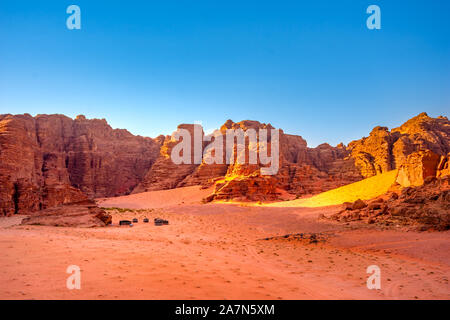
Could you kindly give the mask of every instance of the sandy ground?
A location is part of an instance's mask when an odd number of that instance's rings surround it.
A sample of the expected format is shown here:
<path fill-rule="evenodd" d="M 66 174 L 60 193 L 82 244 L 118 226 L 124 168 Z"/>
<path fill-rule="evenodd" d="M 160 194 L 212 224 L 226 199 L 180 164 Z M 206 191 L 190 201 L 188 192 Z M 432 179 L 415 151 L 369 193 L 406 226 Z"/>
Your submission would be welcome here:
<path fill-rule="evenodd" d="M 388 191 L 395 181 L 397 174 L 397 170 L 393 170 L 357 182 L 324 192 L 314 196 L 288 201 L 280 201 L 268 204 L 263 204 L 264 206 L 275 207 L 321 207 L 342 204 L 345 202 L 354 202 L 359 199 L 364 200 L 369 200 L 385 194 Z"/>
<path fill-rule="evenodd" d="M 197 186 L 193 186 L 189 187 L 186 187 L 174 189 L 148 192 L 113 198 L 97 199 L 100 206 L 108 208 L 118 207 L 123 208 L 138 209 L 157 208 L 161 208 L 173 206 L 178 206 L 190 204 L 196 204 L 200 203 L 202 199 L 209 195 L 213 192 L 213 188 L 202 189 Z"/>
<path fill-rule="evenodd" d="M 102 207 L 157 208 L 152 210 L 114 214 L 113 224 L 124 218 L 138 218 L 140 222 L 131 227 L 115 226 L 89 229 L 34 226 L 20 226 L 20 217 L 0 218 L 0 249 L 2 253 L 0 264 L 0 299 L 450 299 L 450 289 L 448 281 L 450 274 L 450 233 L 420 233 L 377 229 L 373 226 L 344 225 L 317 221 L 319 213 L 333 213 L 337 207 L 317 208 L 284 208 L 221 204 L 200 204 L 200 199 L 209 191 L 191 187 L 180 192 L 160 191 L 99 201 Z M 316 232 L 326 236 L 326 241 L 315 244 L 307 241 L 268 240 L 264 238 L 300 232 Z M 366 267 L 377 264 L 381 270 L 381 290 L 369 290 L 366 285 Z M 66 289 L 67 269 L 68 265 L 78 265 L 81 269 L 81 290 Z M 168 227 L 141 223 L 144 217 L 151 219 L 160 217 L 170 220 Z"/>

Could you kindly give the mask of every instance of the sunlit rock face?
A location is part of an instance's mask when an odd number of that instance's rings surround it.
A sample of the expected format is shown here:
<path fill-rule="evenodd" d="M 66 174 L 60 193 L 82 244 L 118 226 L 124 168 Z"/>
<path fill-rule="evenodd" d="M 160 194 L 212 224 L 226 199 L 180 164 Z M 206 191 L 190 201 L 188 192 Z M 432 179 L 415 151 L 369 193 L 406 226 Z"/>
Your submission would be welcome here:
<path fill-rule="evenodd" d="M 139 183 L 155 160 L 159 149 L 158 141 L 133 135 L 125 130 L 114 130 L 103 120 L 88 120 L 83 116 L 79 116 L 74 120 L 62 115 L 39 115 L 35 117 L 28 115 L 7 115 L 0 115 L 0 214 L 6 215 L 38 210 L 60 204 L 83 200 L 87 197 L 103 197 L 127 194 Z"/>
<path fill-rule="evenodd" d="M 350 183 L 363 178 L 355 168 L 353 159 L 348 158 L 349 154 L 343 145 L 334 147 L 324 144 L 316 148 L 308 148 L 305 140 L 300 136 L 286 134 L 280 129 L 279 134 L 279 170 L 275 175 L 271 176 L 261 174 L 261 168 L 266 166 L 260 164 L 248 164 L 248 151 L 245 158 L 245 163 L 235 163 L 229 165 L 224 179 L 219 179 L 215 184 L 215 192 L 206 200 L 223 200 L 227 199 L 259 201 L 274 200 L 278 199 L 283 191 L 299 196 L 318 193 Z M 245 131 L 251 128 L 257 131 L 261 129 L 274 129 L 270 124 L 265 124 L 254 121 L 243 121 L 236 123 L 229 120 L 222 126 L 221 131 L 225 129 L 241 129 Z M 268 153 L 272 155 L 272 142 L 269 138 L 267 147 Z M 246 152 L 253 147 L 246 144 Z M 254 148 L 260 150 L 259 142 Z"/>
<path fill-rule="evenodd" d="M 418 186 L 423 185 L 426 178 L 431 177 L 437 177 L 438 165 L 441 157 L 430 150 L 425 151 L 420 151 L 410 154 L 402 165 L 400 165 L 396 181 L 399 184 L 403 187 Z"/>
<path fill-rule="evenodd" d="M 272 149 L 272 143 L 271 129 L 275 129 L 270 124 L 266 124 L 255 121 L 246 120 L 236 123 L 229 119 L 220 129 L 221 134 L 225 134 L 227 130 L 241 130 L 249 134 L 249 129 L 255 130 L 256 138 L 251 141 L 249 137 L 245 139 L 245 145 L 243 149 L 239 149 L 236 144 L 232 148 L 232 157 L 233 161 L 227 166 L 226 174 L 224 178 L 215 182 L 213 194 L 205 200 L 207 201 L 218 200 L 230 200 L 228 199 L 258 201 L 273 200 L 277 199 L 279 195 L 278 189 L 278 182 L 275 176 L 269 175 L 265 176 L 261 174 L 261 168 L 268 165 L 261 165 L 261 160 L 259 152 L 263 150 L 267 155 L 271 155 Z M 267 130 L 267 139 L 262 139 L 268 143 L 260 144 L 260 129 Z M 250 161 L 250 151 L 257 155 L 256 161 Z M 281 145 L 283 145 L 281 140 L 282 132 L 280 132 L 280 146 L 279 150 L 281 162 Z"/>
<path fill-rule="evenodd" d="M 377 127 L 372 130 L 369 137 L 354 141 L 349 144 L 348 149 L 351 153 L 351 157 L 355 160 L 355 164 L 364 177 L 368 177 L 395 169 L 394 168 L 391 150 L 393 144 L 395 140 L 386 127 Z"/>
<path fill-rule="evenodd" d="M 401 126 L 390 131 L 384 127 L 377 127 L 372 130 L 369 137 L 354 141 L 349 144 L 347 148 L 355 162 L 355 164 L 360 172 L 364 177 L 368 177 L 391 170 L 399 168 L 402 164 L 406 162 L 408 156 L 414 152 L 429 150 L 440 156 L 443 156 L 450 152 L 450 123 L 446 117 L 431 118 L 425 113 L 423 113 L 409 120 Z"/>
<path fill-rule="evenodd" d="M 437 176 L 438 178 L 448 176 L 450 175 L 450 153 L 444 156 L 441 156 L 437 169 Z"/>

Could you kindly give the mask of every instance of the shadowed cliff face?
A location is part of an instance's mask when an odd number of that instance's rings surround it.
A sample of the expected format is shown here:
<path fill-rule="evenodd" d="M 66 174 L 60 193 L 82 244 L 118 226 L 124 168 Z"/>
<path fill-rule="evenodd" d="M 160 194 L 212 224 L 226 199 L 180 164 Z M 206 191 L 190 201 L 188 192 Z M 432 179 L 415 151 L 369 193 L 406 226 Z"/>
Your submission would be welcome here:
<path fill-rule="evenodd" d="M 351 142 L 347 147 L 341 144 L 335 147 L 323 144 L 315 148 L 308 148 L 305 140 L 299 136 L 286 134 L 280 129 L 280 164 L 278 173 L 274 176 L 266 177 L 260 174 L 261 165 L 231 164 L 174 164 L 170 156 L 172 149 L 179 143 L 170 136 L 160 136 L 154 139 L 135 136 L 125 130 L 114 130 L 103 120 L 88 120 L 82 115 L 73 120 L 63 115 L 39 115 L 35 117 L 28 115 L 0 115 L 0 214 L 12 214 L 43 209 L 63 203 L 83 200 L 87 197 L 108 197 L 126 194 L 196 185 L 209 186 L 215 184 L 215 193 L 208 199 L 274 200 L 280 196 L 280 190 L 299 196 L 316 194 L 394 169 L 402 168 L 403 180 L 418 180 L 414 177 L 422 175 L 415 168 L 417 157 L 409 155 L 422 151 L 429 151 L 435 154 L 432 161 L 439 162 L 441 172 L 448 172 L 448 163 L 442 159 L 450 152 L 450 123 L 446 117 L 430 118 L 424 113 L 411 119 L 401 126 L 390 131 L 384 127 L 375 127 L 368 137 Z M 228 129 L 272 129 L 272 125 L 247 120 L 236 123 L 229 120 L 218 130 L 223 133 Z M 185 124 L 179 127 L 193 132 L 193 125 Z M 209 144 L 203 143 L 202 149 Z"/>
<path fill-rule="evenodd" d="M 83 200 L 87 197 L 101 197 L 121 195 L 128 193 L 140 182 L 156 158 L 160 145 L 151 139 L 132 135 L 127 130 L 114 130 L 103 120 L 88 120 L 82 115 L 73 120 L 63 115 L 39 115 L 35 117 L 28 115 L 0 115 L 0 214 L 8 214 L 39 210 L 60 204 Z"/>

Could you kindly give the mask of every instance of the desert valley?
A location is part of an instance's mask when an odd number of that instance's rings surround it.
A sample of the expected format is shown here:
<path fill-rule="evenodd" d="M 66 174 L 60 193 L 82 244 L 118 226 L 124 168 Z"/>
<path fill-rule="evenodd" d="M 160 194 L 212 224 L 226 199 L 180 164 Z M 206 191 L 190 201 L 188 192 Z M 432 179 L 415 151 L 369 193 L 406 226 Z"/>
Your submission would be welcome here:
<path fill-rule="evenodd" d="M 450 123 L 444 115 L 433 119 L 423 112 L 396 128 L 375 127 L 368 136 L 344 145 L 333 146 L 325 144 L 310 149 L 301 136 L 280 132 L 280 169 L 275 176 L 260 175 L 261 164 L 174 164 L 169 156 L 176 143 L 173 136 L 141 137 L 122 129 L 112 129 L 104 119 L 71 118 L 61 115 L 0 115 L 0 197 L 1 299 L 450 299 L 450 167 Z M 228 119 L 219 130 L 273 128 L 270 124 L 247 120 L 236 123 Z M 81 290 L 70 290 L 66 287 L 67 269 L 71 264 L 81 267 Z M 381 272 L 381 288 L 369 290 L 367 267 L 377 265 Z M 138 219 L 132 226 L 119 226 L 120 221 Z M 152 222 L 157 218 L 168 220 L 168 225 L 157 225 Z M 193 125 L 183 123 L 179 128 L 193 131 Z"/>

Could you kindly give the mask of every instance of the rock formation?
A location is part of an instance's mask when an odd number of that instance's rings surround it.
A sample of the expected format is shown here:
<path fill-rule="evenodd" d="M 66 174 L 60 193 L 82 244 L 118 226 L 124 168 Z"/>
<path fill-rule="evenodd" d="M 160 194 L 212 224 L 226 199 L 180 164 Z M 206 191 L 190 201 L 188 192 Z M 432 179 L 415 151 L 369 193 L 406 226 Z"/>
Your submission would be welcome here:
<path fill-rule="evenodd" d="M 159 155 L 154 164 L 144 177 L 138 186 L 132 191 L 135 193 L 158 190 L 171 189 L 179 187 L 186 186 L 183 182 L 186 178 L 192 175 L 199 164 L 194 164 L 194 155 L 192 151 L 189 163 L 175 164 L 171 157 L 172 151 L 173 149 L 178 143 L 183 141 L 182 139 L 178 140 L 173 135 L 165 137 L 163 144 L 160 150 Z M 181 124 L 177 128 L 187 130 L 190 134 L 191 138 L 190 144 L 193 151 L 194 148 L 194 131 L 195 125 Z M 200 132 L 203 139 L 203 131 Z M 203 145 L 201 149 L 203 150 Z"/>
<path fill-rule="evenodd" d="M 276 200 L 280 195 L 280 191 L 284 190 L 298 196 L 318 193 L 350 183 L 360 180 L 362 177 L 355 167 L 353 159 L 348 158 L 349 154 L 342 145 L 335 148 L 325 144 L 321 145 L 316 148 L 307 148 L 307 143 L 302 137 L 286 134 L 280 129 L 279 138 L 279 172 L 273 176 L 263 176 L 260 171 L 263 166 L 259 161 L 256 165 L 247 164 L 249 144 L 246 145 L 246 164 L 233 163 L 229 165 L 224 179 L 218 179 L 215 183 L 215 192 L 205 200 L 239 199 L 244 200 L 259 201 Z M 264 124 L 254 121 L 243 121 L 236 123 L 228 120 L 221 129 L 241 129 L 246 132 L 250 128 L 257 131 L 261 129 L 274 129 L 270 124 Z M 269 154 L 271 153 L 272 145 L 269 137 L 268 146 Z M 254 147 L 260 148 L 259 144 Z"/>
<path fill-rule="evenodd" d="M 377 127 L 372 130 L 369 137 L 354 141 L 348 145 L 347 150 L 351 152 L 351 156 L 355 161 L 355 165 L 364 177 L 368 177 L 391 170 L 399 168 L 413 152 L 429 150 L 440 156 L 447 155 L 450 151 L 450 123 L 446 117 L 431 118 L 426 113 L 422 113 L 417 116 L 409 120 L 401 126 L 390 131 L 385 127 Z"/>
<path fill-rule="evenodd" d="M 155 160 L 160 146 L 158 142 L 151 139 L 133 135 L 125 130 L 113 129 L 103 120 L 88 120 L 83 116 L 79 116 L 74 120 L 62 115 L 39 115 L 35 117 L 28 115 L 6 115 L 0 115 L 0 215 L 5 215 L 43 209 L 59 204 L 82 200 L 87 197 L 104 197 L 122 195 L 131 192 L 142 179 Z"/>
<path fill-rule="evenodd" d="M 450 175 L 448 169 L 449 155 L 440 156 L 430 150 L 412 152 L 399 167 L 395 182 L 388 193 L 366 203 L 360 200 L 353 203 L 345 203 L 342 211 L 329 218 L 343 222 L 356 221 L 364 221 L 369 224 L 378 223 L 385 225 L 414 226 L 422 230 L 435 229 L 441 231 L 450 229 Z"/>
<path fill-rule="evenodd" d="M 428 175 L 444 176 L 449 173 L 450 123 L 446 117 L 431 118 L 423 112 L 397 128 L 390 130 L 385 127 L 375 127 L 368 137 L 351 142 L 348 146 L 341 144 L 335 147 L 325 144 L 310 149 L 301 136 L 287 134 L 280 130 L 280 147 L 279 170 L 275 176 L 263 176 L 260 169 L 264 167 L 259 160 L 256 164 L 248 164 L 248 150 L 261 148 L 260 144 L 252 145 L 246 142 L 245 155 L 246 163 L 226 163 L 224 154 L 222 164 L 209 164 L 206 160 L 175 165 L 170 156 L 179 143 L 175 136 L 160 136 L 154 139 L 135 136 L 125 130 L 114 130 L 103 120 L 94 119 L 88 120 L 82 115 L 73 120 L 63 115 L 0 115 L 0 215 L 18 213 L 48 208 L 59 204 L 82 200 L 86 197 L 108 197 L 154 190 L 168 189 L 192 185 L 215 186 L 215 192 L 207 199 L 275 200 L 283 191 L 299 197 L 316 194 L 394 169 L 399 169 L 398 181 L 403 185 L 420 185 Z M 269 124 L 247 120 L 236 123 L 228 119 L 214 134 L 205 137 L 202 130 L 195 131 L 198 125 L 184 124 L 179 126 L 178 130 L 187 130 L 193 137 L 195 132 L 206 140 L 214 141 L 228 129 L 257 130 L 274 128 Z M 191 146 L 206 153 L 209 142 L 204 141 L 197 145 L 191 140 Z M 269 134 L 268 152 L 272 148 Z M 234 157 L 240 151 L 234 148 Z"/>
<path fill-rule="evenodd" d="M 42 210 L 31 214 L 31 216 L 22 220 L 22 225 L 40 225 L 66 227 L 102 227 L 111 224 L 112 220 L 111 216 L 97 206 L 94 201 L 88 200 L 67 204 L 57 206 Z"/>
<path fill-rule="evenodd" d="M 438 178 L 450 175 L 450 153 L 444 156 L 441 156 L 437 169 L 437 176 Z"/>
<path fill-rule="evenodd" d="M 422 151 L 415 152 L 409 155 L 406 159 L 404 163 L 400 165 L 396 181 L 399 184 L 403 187 L 418 186 L 423 185 L 426 178 L 431 177 L 436 177 L 438 169 L 438 165 L 441 157 L 436 154 L 430 150 Z"/>
<path fill-rule="evenodd" d="M 425 179 L 422 185 L 408 187 L 392 192 L 366 203 L 360 200 L 352 204 L 344 204 L 342 211 L 328 218 L 342 222 L 348 222 L 355 221 L 364 222 L 368 224 L 377 224 L 383 226 L 392 226 L 412 228 L 417 229 L 422 231 L 431 229 L 441 231 L 450 230 L 450 176 L 446 176 L 438 179 L 431 176 Z"/>
<path fill-rule="evenodd" d="M 431 118 L 425 112 L 411 119 L 401 126 L 390 131 L 385 127 L 375 127 L 367 138 L 363 138 L 352 142 L 346 147 L 340 143 L 336 148 L 324 143 L 315 148 L 307 148 L 306 142 L 301 137 L 280 133 L 280 171 L 273 179 L 262 180 L 258 172 L 260 166 L 248 166 L 232 165 L 228 167 L 226 179 L 217 181 L 215 193 L 216 197 L 212 195 L 209 199 L 239 198 L 270 200 L 277 197 L 276 189 L 280 188 L 298 196 L 319 193 L 369 177 L 395 169 L 400 169 L 398 180 L 401 180 L 403 185 L 421 185 L 427 176 L 436 176 L 437 171 L 441 172 L 442 177 L 448 170 L 448 153 L 450 149 L 450 123 L 446 117 Z M 252 121 L 243 121 L 235 124 L 229 120 L 224 126 L 231 128 L 240 128 L 244 130 L 248 128 L 271 128 L 271 126 Z M 241 184 L 260 185 L 259 189 L 254 187 L 249 191 Z M 256 179 L 260 181 L 256 183 L 249 182 Z M 269 183 L 274 184 L 269 188 Z M 234 178 L 237 182 L 231 182 Z"/>

